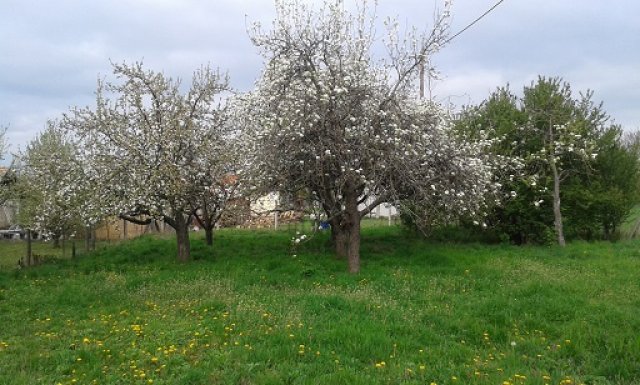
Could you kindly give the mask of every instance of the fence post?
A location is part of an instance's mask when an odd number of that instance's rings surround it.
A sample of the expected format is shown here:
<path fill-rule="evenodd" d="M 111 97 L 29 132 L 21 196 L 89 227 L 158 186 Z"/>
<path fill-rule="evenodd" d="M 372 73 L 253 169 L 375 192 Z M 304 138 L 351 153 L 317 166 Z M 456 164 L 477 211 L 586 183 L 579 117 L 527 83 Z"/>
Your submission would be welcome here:
<path fill-rule="evenodd" d="M 31 229 L 27 229 L 27 246 L 26 265 L 31 267 L 32 263 L 32 238 Z"/>

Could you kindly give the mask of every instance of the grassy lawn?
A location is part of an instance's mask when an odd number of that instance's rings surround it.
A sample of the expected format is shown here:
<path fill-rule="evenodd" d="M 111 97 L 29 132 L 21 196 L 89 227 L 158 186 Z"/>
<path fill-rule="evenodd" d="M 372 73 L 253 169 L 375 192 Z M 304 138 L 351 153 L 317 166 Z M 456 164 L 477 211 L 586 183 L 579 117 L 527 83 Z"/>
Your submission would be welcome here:
<path fill-rule="evenodd" d="M 27 244 L 25 240 L 14 240 L 0 239 L 0 272 L 12 271 L 18 268 L 18 259 L 26 257 L 27 248 Z M 49 262 L 59 260 L 70 259 L 72 254 L 72 242 L 68 241 L 57 248 L 53 248 L 53 243 L 49 241 L 32 240 L 32 255 L 41 262 Z M 81 256 L 88 253 L 85 248 L 83 239 L 76 242 L 76 255 Z M 96 247 L 100 248 L 107 247 L 120 242 L 118 241 L 111 241 L 111 243 L 105 241 L 103 242 L 98 242 Z"/>
<path fill-rule="evenodd" d="M 374 226 L 364 229 L 362 273 L 356 276 L 346 274 L 346 262 L 331 258 L 326 233 L 293 250 L 288 232 L 226 230 L 217 232 L 214 249 L 208 249 L 197 235 L 192 243 L 193 263 L 174 263 L 175 241 L 148 237 L 106 248 L 86 257 L 0 273 L 0 384 L 475 384 L 635 384 L 640 378 L 640 242 L 600 243 L 574 243 L 565 248 L 430 244 L 406 234 L 396 227 Z"/>
<path fill-rule="evenodd" d="M 23 240 L 12 240 L 0 239 L 0 271 L 15 270 L 18 266 L 18 260 L 26 256 L 27 243 Z M 52 243 L 37 241 L 32 241 L 32 253 L 38 255 L 50 258 L 62 258 L 62 248 L 55 249 L 52 247 Z M 70 257 L 71 252 L 69 246 L 69 250 L 65 250 Z"/>

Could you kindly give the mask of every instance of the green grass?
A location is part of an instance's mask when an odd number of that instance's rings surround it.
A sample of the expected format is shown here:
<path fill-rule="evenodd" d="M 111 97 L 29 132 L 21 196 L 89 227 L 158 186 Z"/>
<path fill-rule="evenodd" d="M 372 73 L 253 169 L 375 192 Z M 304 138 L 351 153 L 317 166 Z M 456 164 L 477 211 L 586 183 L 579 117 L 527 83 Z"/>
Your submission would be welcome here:
<path fill-rule="evenodd" d="M 18 267 L 18 260 L 26 255 L 27 246 L 26 241 L 20 240 L 10 240 L 2 239 L 0 242 L 0 271 L 12 270 Z M 62 258 L 62 248 L 54 249 L 51 243 L 36 241 L 32 241 L 32 253 L 47 258 L 45 259 Z M 70 249 L 66 250 L 66 254 L 70 255 L 71 253 Z"/>
<path fill-rule="evenodd" d="M 192 242 L 193 263 L 179 264 L 174 261 L 175 243 L 170 239 L 143 238 L 100 250 L 91 256 L 0 274 L 0 384 L 431 384 L 634 384 L 640 376 L 640 242 L 600 243 L 573 243 L 566 248 L 431 244 L 415 238 L 394 227 L 369 227 L 363 231 L 362 274 L 347 275 L 345 262 L 332 258 L 325 233 L 292 250 L 289 232 L 224 230 L 217 233 L 213 251 L 197 237 Z"/>
<path fill-rule="evenodd" d="M 621 224 L 620 229 L 621 236 L 625 238 L 637 238 L 640 234 L 638 234 L 638 224 L 640 220 L 640 205 L 635 205 L 630 211 L 623 223 Z"/>
<path fill-rule="evenodd" d="M 50 241 L 32 240 L 32 258 L 37 259 L 39 263 L 54 263 L 60 260 L 70 259 L 72 255 L 72 242 L 61 243 L 58 248 L 54 248 L 53 243 Z M 14 240 L 0 239 L 0 272 L 12 271 L 19 268 L 18 260 L 22 258 L 26 258 L 27 248 L 27 244 L 25 240 Z M 84 245 L 84 241 L 76 241 L 76 256 L 81 256 L 88 253 Z M 98 248 L 108 247 L 121 241 L 101 241 L 96 244 Z"/>

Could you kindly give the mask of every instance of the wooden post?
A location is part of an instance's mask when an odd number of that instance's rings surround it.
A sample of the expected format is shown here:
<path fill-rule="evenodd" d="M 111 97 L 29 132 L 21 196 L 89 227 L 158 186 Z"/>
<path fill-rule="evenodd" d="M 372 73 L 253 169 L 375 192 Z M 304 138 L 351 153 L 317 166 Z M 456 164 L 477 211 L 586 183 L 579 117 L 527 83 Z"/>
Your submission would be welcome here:
<path fill-rule="evenodd" d="M 278 230 L 279 224 L 279 211 L 276 210 L 274 213 L 274 229 L 277 230 Z"/>
<path fill-rule="evenodd" d="M 71 258 L 74 259 L 76 258 L 76 246 L 75 239 L 72 240 L 72 245 Z"/>
<path fill-rule="evenodd" d="M 32 237 L 31 230 L 27 228 L 27 246 L 26 265 L 31 267 L 32 263 Z"/>

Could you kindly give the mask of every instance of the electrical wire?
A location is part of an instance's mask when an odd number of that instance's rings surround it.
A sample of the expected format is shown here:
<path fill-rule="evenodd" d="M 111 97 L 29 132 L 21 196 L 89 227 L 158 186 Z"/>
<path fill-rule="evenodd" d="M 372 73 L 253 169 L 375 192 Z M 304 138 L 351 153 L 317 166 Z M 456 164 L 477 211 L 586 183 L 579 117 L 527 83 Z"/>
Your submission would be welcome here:
<path fill-rule="evenodd" d="M 504 2 L 506 0 L 499 0 L 499 1 L 477 18 L 465 27 L 449 38 L 444 42 L 445 45 L 474 25 Z"/>

